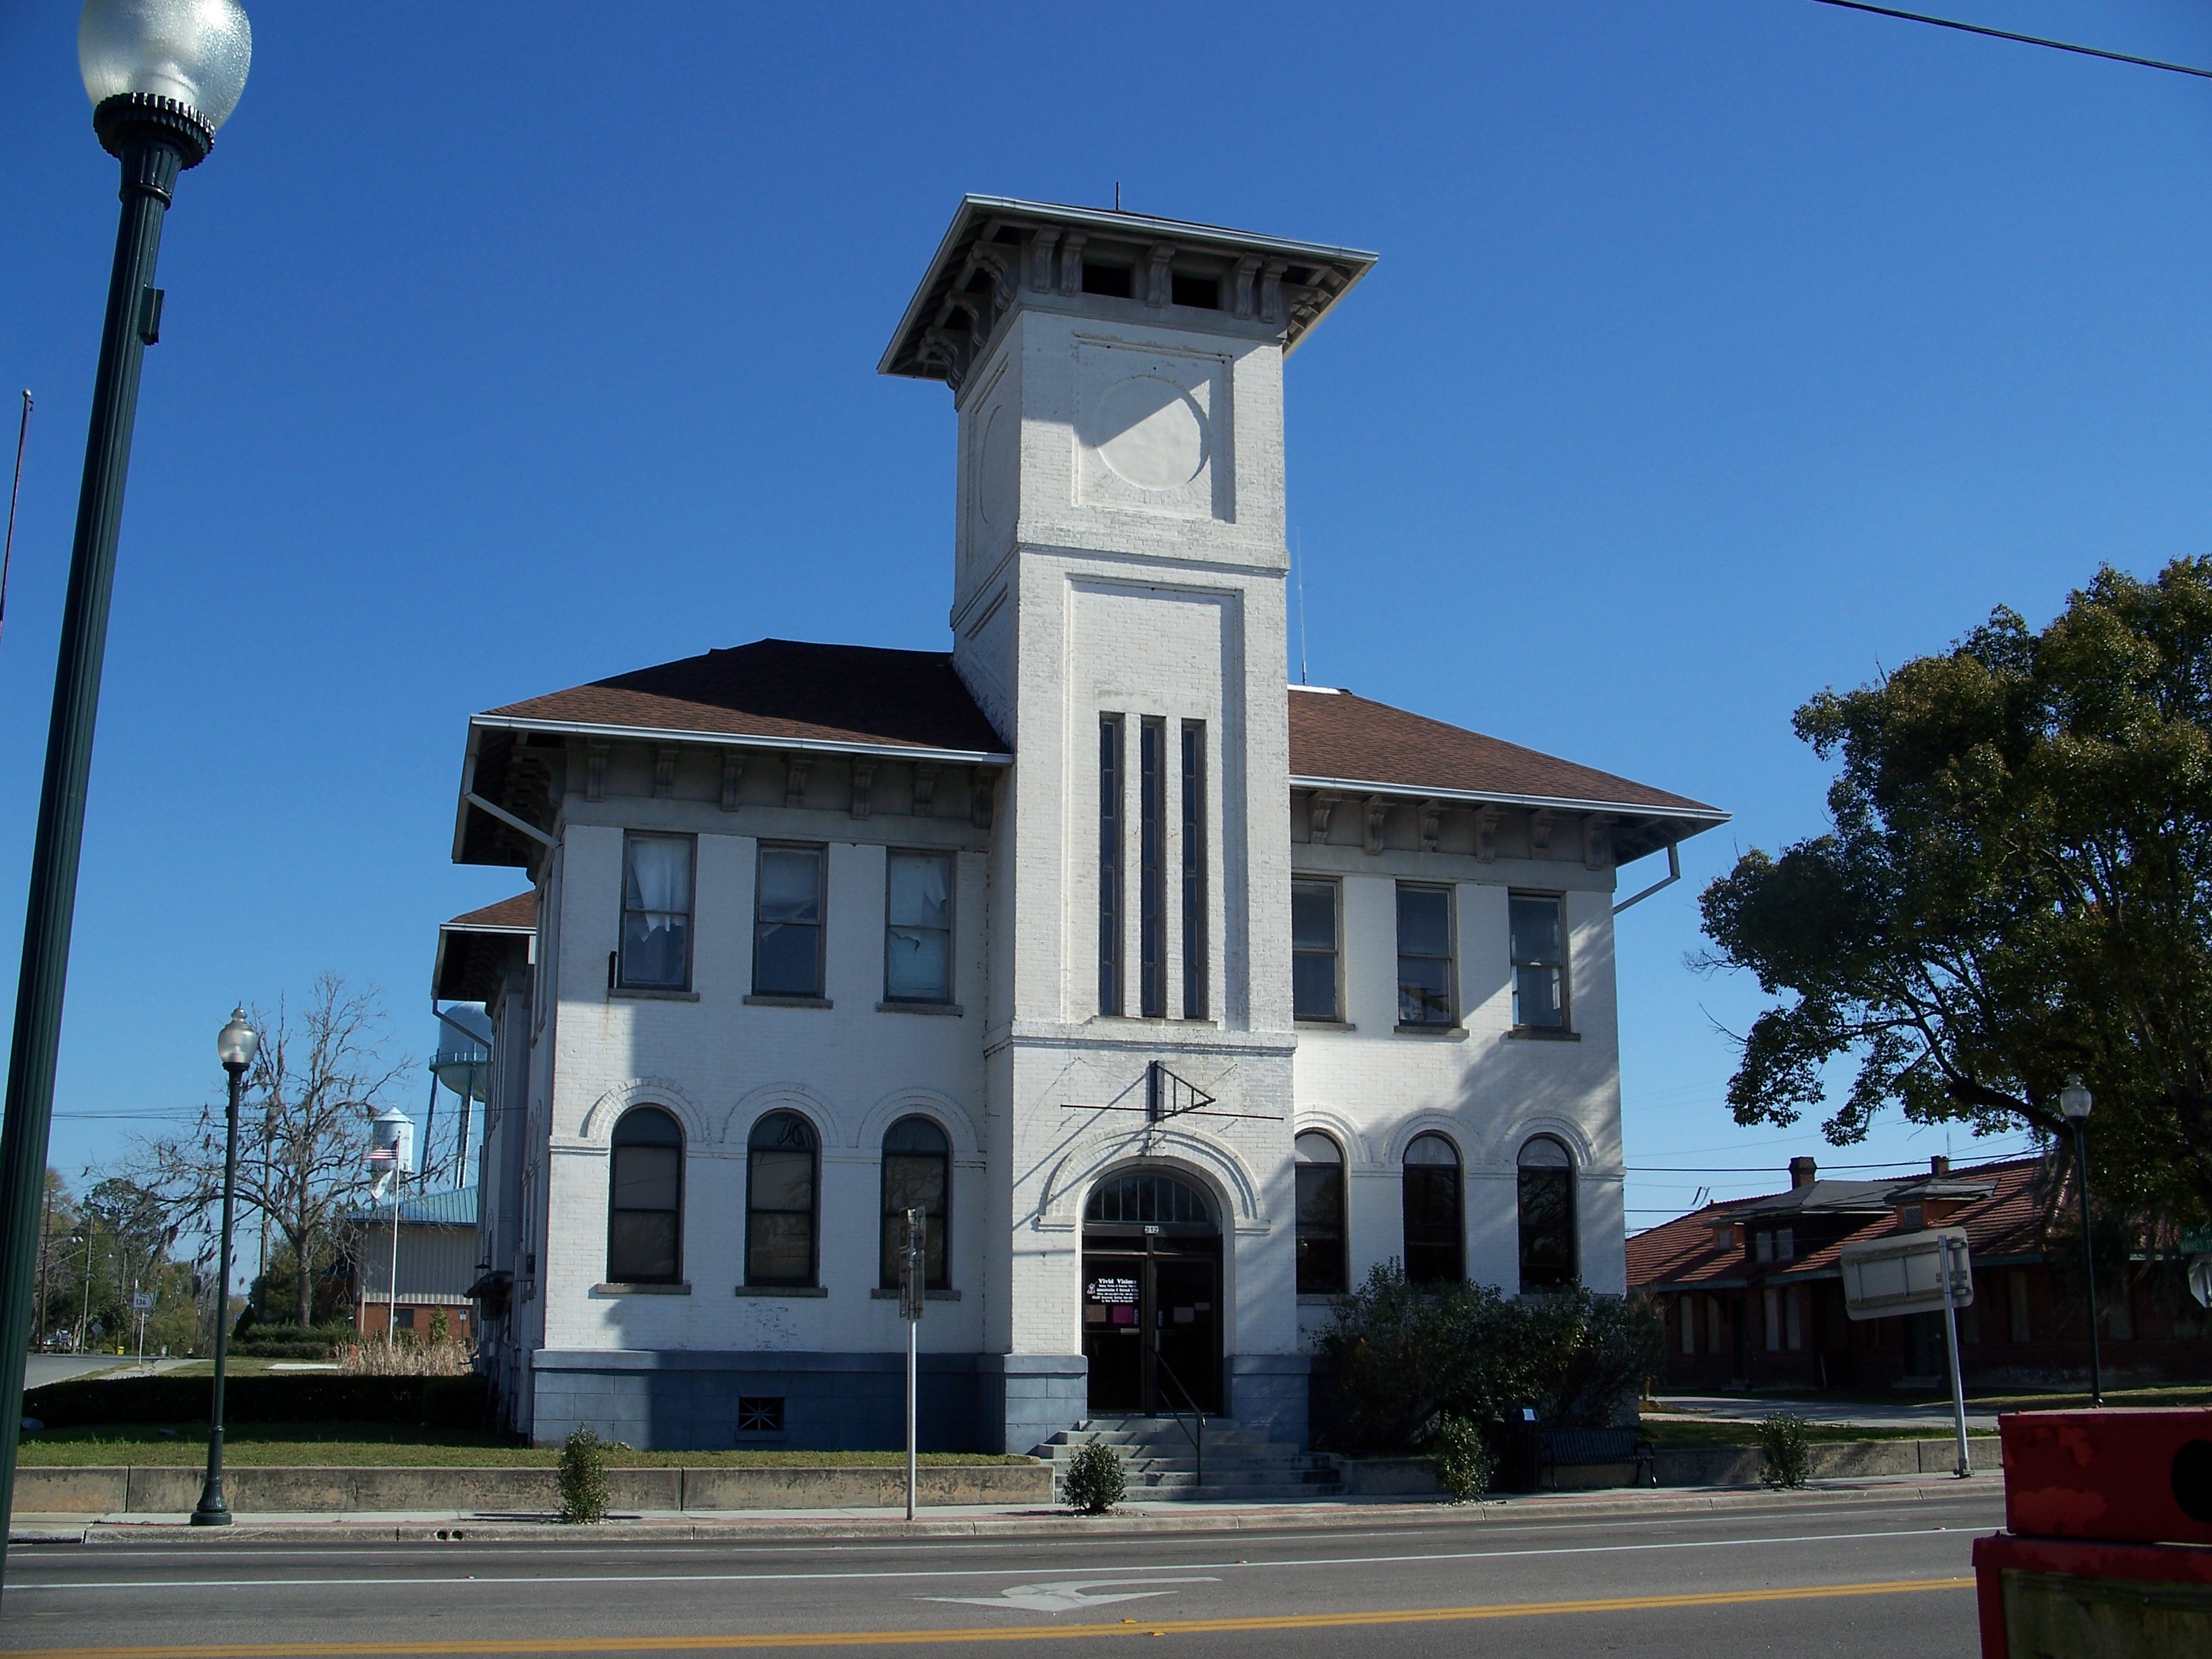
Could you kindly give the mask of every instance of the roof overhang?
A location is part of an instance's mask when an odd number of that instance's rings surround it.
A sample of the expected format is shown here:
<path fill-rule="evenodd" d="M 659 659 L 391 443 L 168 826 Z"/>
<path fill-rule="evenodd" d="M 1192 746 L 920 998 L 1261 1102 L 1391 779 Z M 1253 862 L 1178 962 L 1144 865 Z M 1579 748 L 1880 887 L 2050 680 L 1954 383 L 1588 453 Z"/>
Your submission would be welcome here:
<path fill-rule="evenodd" d="M 1240 301 L 1233 315 L 1255 313 L 1261 325 L 1276 327 L 1285 356 L 1372 267 L 1378 256 L 1368 252 L 1133 213 L 972 194 L 963 197 L 877 367 L 882 374 L 926 379 L 950 378 L 928 341 L 951 302 L 988 301 L 980 337 L 988 337 L 1024 293 L 1064 287 L 1037 267 L 1049 264 L 1053 243 L 1074 235 L 1143 247 L 1170 248 L 1237 266 L 1250 261 L 1239 282 L 1243 291 L 1252 290 L 1255 275 L 1276 297 L 1276 314 L 1267 315 L 1266 301 Z M 980 264 L 987 273 L 986 293 L 971 288 Z M 1043 258 L 1038 258 L 1039 232 L 1046 232 Z"/>
<path fill-rule="evenodd" d="M 1012 766 L 1012 756 L 1003 751 L 955 750 L 925 744 L 905 744 L 857 739 L 805 738 L 717 732 L 664 726 L 638 726 L 496 715 L 477 715 L 471 718 L 471 737 L 478 731 L 507 731 L 593 738 L 659 743 L 678 742 L 722 747 L 864 756 L 875 758 L 998 767 Z"/>
<path fill-rule="evenodd" d="M 1615 821 L 1614 842 L 1622 865 L 1731 821 L 1731 815 L 1717 808 L 1677 807 L 1595 799 L 1520 794 L 1511 793 L 1425 787 L 1405 783 L 1292 775 L 1290 787 L 1348 795 L 1381 794 L 1406 799 L 1561 812 L 1580 816 L 1601 815 Z"/>
<path fill-rule="evenodd" d="M 535 927 L 448 922 L 440 925 L 434 968 L 432 993 L 434 1000 L 488 1003 L 495 991 L 499 961 L 519 943 L 527 957 L 532 952 Z"/>

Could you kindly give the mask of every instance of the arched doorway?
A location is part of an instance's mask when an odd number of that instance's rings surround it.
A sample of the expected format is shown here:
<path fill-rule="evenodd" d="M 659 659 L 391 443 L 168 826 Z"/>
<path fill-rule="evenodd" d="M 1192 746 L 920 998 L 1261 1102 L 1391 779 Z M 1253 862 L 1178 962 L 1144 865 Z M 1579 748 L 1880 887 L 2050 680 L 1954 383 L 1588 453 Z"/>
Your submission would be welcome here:
<path fill-rule="evenodd" d="M 1084 1226 L 1083 1347 L 1089 1363 L 1089 1407 L 1095 1412 L 1158 1413 L 1179 1410 L 1218 1410 L 1222 1329 L 1220 1232 L 1212 1202 L 1195 1183 L 1163 1170 L 1141 1168 L 1109 1174 L 1093 1189 Z"/>

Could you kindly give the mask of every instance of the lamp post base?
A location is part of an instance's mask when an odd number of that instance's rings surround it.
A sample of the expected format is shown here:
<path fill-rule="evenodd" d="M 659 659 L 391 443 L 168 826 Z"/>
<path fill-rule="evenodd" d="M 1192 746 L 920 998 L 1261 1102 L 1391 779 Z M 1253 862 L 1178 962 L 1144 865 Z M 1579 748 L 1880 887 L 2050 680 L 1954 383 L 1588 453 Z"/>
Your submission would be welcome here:
<path fill-rule="evenodd" d="M 233 1523 L 234 1518 L 220 1493 L 203 1495 L 198 1505 L 189 1517 L 189 1524 L 194 1526 L 227 1526 Z"/>

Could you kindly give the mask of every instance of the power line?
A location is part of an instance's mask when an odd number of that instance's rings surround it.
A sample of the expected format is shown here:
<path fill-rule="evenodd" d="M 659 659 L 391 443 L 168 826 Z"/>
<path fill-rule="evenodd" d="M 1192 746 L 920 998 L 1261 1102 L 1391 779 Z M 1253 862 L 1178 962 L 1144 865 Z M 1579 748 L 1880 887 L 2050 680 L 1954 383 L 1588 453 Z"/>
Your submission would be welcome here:
<path fill-rule="evenodd" d="M 1991 38 L 2044 47 L 2094 58 L 2212 80 L 2212 70 L 2161 60 L 2158 60 L 1877 5 L 1861 0 L 1814 0 L 1814 3 Z"/>

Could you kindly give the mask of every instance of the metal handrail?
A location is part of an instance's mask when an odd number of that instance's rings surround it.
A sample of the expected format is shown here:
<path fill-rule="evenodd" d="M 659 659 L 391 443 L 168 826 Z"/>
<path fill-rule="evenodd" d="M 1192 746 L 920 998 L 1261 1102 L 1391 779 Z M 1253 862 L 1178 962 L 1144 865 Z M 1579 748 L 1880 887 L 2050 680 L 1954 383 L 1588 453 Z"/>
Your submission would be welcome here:
<path fill-rule="evenodd" d="M 1204 1484 L 1203 1457 L 1203 1412 L 1197 1406 L 1193 1395 L 1158 1351 L 1155 1342 L 1153 1356 L 1157 1370 L 1164 1374 L 1183 1396 L 1196 1425 L 1195 1431 L 1183 1424 L 1182 1413 L 1170 1406 L 1168 1413 L 1194 1444 L 1195 1464 L 1195 1485 L 1202 1487 Z"/>

